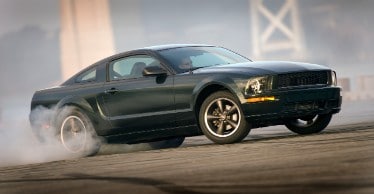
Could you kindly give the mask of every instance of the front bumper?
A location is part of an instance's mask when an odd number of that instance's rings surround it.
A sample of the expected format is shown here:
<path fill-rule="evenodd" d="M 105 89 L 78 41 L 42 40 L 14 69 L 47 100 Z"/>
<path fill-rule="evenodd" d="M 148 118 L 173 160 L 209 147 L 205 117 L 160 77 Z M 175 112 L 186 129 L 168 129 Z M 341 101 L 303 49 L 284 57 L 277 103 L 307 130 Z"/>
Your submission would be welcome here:
<path fill-rule="evenodd" d="M 242 104 L 243 112 L 248 122 L 253 123 L 270 123 L 266 125 L 271 125 L 272 122 L 276 123 L 291 118 L 299 118 L 305 116 L 321 114 L 336 113 L 340 111 L 342 102 L 341 89 L 340 87 L 325 87 L 321 88 L 314 88 L 286 90 L 274 92 L 266 95 L 267 96 L 274 96 L 276 100 L 253 103 L 246 102 Z"/>

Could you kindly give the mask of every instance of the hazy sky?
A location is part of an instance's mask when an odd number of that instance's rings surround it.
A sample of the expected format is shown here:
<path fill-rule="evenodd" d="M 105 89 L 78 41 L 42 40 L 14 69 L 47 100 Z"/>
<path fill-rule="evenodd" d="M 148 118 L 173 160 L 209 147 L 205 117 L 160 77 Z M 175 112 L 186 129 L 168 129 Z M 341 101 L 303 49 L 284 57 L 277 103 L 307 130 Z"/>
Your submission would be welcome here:
<path fill-rule="evenodd" d="M 150 0 L 110 0 L 110 7 L 116 51 L 119 52 L 138 47 L 170 43 L 204 43 L 224 46 L 235 50 L 255 60 L 251 55 L 251 27 L 249 9 L 249 4 L 247 0 Z M 29 95 L 37 89 L 55 85 L 61 82 L 59 48 L 60 13 L 58 0 L 0 0 L 0 90 L 0 108 L 5 97 L 14 96 L 18 97 L 25 93 Z M 306 52 L 306 57 L 302 60 L 308 62 L 326 64 L 336 69 L 339 75 L 343 77 L 374 73 L 373 63 L 374 59 L 372 52 L 374 43 L 372 22 L 374 18 L 374 1 L 368 0 L 299 0 L 301 22 Z M 280 9 L 271 1 L 266 1 L 275 10 Z M 270 56 L 266 59 L 277 59 L 277 56 Z M 139 12 L 134 11 L 134 6 L 138 8 Z M 287 54 L 282 59 L 287 59 Z"/>
<path fill-rule="evenodd" d="M 52 33 L 60 29 L 59 22 L 59 0 L 0 0 L 0 26 L 1 24 L 0 33 L 0 37 L 6 33 L 19 30 L 25 26 L 33 26 L 33 25 L 41 27 L 45 31 Z"/>

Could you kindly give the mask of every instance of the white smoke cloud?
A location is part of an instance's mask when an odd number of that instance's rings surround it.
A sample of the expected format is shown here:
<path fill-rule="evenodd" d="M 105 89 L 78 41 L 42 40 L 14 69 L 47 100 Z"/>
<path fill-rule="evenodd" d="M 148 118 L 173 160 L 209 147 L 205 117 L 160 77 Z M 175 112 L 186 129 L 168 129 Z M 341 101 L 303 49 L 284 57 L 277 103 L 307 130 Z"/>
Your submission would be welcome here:
<path fill-rule="evenodd" d="M 30 115 L 33 121 L 31 126 L 29 119 L 22 115 L 21 111 L 16 112 L 15 114 L 7 115 L 0 120 L 0 167 L 7 166 L 11 166 L 54 161 L 73 159 L 95 154 L 115 154 L 166 148 L 176 147 L 182 139 L 174 139 L 162 141 L 158 141 L 149 143 L 127 144 L 106 144 L 102 137 L 96 137 L 96 133 L 92 133 L 93 127 L 88 123 L 86 123 L 89 132 L 83 135 L 86 144 L 84 152 L 73 152 L 65 147 L 78 146 L 84 141 L 76 136 L 76 140 L 63 138 L 66 145 L 63 144 L 60 134 L 60 129 L 57 129 L 49 122 L 51 118 L 56 116 L 58 111 L 60 122 L 63 122 L 67 115 L 70 115 L 75 110 L 70 107 L 66 107 L 57 111 L 54 107 L 49 109 L 41 106 L 33 110 Z"/>
<path fill-rule="evenodd" d="M 27 118 L 22 119 L 20 122 L 15 122 L 11 120 L 8 121 L 4 120 L 0 123 L 0 166 L 23 165 L 21 164 L 39 163 L 60 160 L 77 158 L 83 156 L 88 152 L 82 153 L 74 153 L 66 149 L 61 142 L 59 131 L 52 127 L 47 125 L 46 121 L 57 112 L 55 109 L 50 109 L 39 107 L 32 112 L 32 117 L 35 121 L 35 126 L 39 126 L 37 128 L 31 127 Z M 101 141 L 99 138 L 95 138 L 92 134 L 87 134 L 86 143 L 88 146 L 87 150 L 89 152 L 96 148 Z M 71 139 L 67 140 L 67 144 L 79 144 L 80 142 Z M 69 112 L 69 109 L 63 109 L 62 112 Z M 34 132 L 40 132 L 40 137 Z"/>

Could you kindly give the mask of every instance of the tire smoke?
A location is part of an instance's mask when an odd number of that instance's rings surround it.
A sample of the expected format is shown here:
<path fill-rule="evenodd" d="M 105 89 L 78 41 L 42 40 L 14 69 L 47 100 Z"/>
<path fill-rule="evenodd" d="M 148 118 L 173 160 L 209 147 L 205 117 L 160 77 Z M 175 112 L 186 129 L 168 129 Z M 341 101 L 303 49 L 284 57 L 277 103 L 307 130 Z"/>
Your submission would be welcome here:
<path fill-rule="evenodd" d="M 84 116 L 80 115 L 82 119 L 87 127 L 87 134 L 85 134 L 85 146 L 83 151 L 79 150 L 77 152 L 67 149 L 67 144 L 74 146 L 79 146 L 82 142 L 82 138 L 70 139 L 64 138 L 64 144 L 61 135 L 61 129 L 56 129 L 50 121 L 53 117 L 57 117 L 56 121 L 64 121 L 68 115 L 74 115 L 79 116 L 74 107 L 65 107 L 61 109 L 51 108 L 47 108 L 39 106 L 30 113 L 30 118 L 17 119 L 18 123 L 13 120 L 0 122 L 0 167 L 22 165 L 36 163 L 41 163 L 62 160 L 74 159 L 91 155 L 96 153 L 100 155 L 107 154 L 116 154 L 167 148 L 177 147 L 183 142 L 184 138 L 177 138 L 173 139 L 146 143 L 128 144 L 106 144 L 104 139 L 98 137 L 94 131 L 93 127 L 89 120 L 85 120 Z"/>
<path fill-rule="evenodd" d="M 95 137 L 92 133 L 87 133 L 85 141 L 87 146 L 85 148 L 87 152 L 72 152 L 67 150 L 62 144 L 60 136 L 60 131 L 50 125 L 49 119 L 57 113 L 55 108 L 48 109 L 43 107 L 38 107 L 32 111 L 30 115 L 30 119 L 33 120 L 33 126 L 30 126 L 30 122 L 26 118 L 19 122 L 3 121 L 0 125 L 0 166 L 9 166 L 36 163 L 41 163 L 45 162 L 83 157 L 87 153 L 98 147 L 96 147 L 102 143 L 100 139 Z M 73 144 L 78 144 L 82 142 L 70 138 L 66 143 Z M 70 107 L 61 109 L 59 113 L 69 113 Z"/>

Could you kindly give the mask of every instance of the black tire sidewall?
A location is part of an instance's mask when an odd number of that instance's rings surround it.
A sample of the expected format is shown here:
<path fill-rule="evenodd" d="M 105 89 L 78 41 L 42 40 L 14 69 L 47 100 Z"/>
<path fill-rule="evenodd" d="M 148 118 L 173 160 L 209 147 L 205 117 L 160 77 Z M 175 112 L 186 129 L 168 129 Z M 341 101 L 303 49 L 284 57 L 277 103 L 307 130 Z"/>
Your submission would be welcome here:
<path fill-rule="evenodd" d="M 186 137 L 177 137 L 173 138 L 159 141 L 151 142 L 149 142 L 149 145 L 154 149 L 161 149 L 172 148 L 176 148 L 180 146 L 184 142 L 185 138 Z"/>
<path fill-rule="evenodd" d="M 295 133 L 304 135 L 316 133 L 320 132 L 326 128 L 330 122 L 332 117 L 332 113 L 328 114 L 317 115 L 317 117 L 313 124 L 309 126 L 302 127 L 295 124 L 295 120 L 293 120 L 286 122 L 285 126 L 291 131 Z"/>

